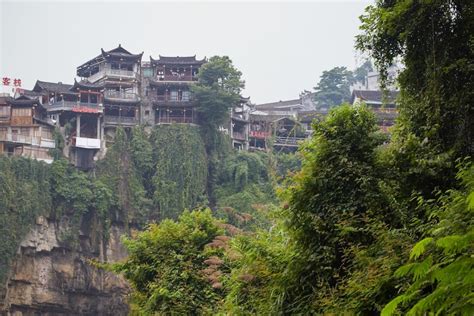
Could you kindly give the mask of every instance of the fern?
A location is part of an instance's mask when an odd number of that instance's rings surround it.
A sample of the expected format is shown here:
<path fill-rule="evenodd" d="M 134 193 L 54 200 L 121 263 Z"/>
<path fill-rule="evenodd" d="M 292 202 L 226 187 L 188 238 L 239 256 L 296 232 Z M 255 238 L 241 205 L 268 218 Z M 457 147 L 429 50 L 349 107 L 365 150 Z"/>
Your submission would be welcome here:
<path fill-rule="evenodd" d="M 417 243 L 413 248 L 410 254 L 410 259 L 416 259 L 420 256 L 425 252 L 426 248 L 433 240 L 433 238 L 429 237 L 427 238 L 426 238 Z"/>

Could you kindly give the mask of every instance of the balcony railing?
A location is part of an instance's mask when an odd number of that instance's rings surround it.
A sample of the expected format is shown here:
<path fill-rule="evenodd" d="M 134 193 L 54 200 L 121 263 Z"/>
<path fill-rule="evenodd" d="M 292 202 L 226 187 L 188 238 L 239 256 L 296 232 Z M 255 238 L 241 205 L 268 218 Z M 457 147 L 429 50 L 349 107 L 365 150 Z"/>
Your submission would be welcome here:
<path fill-rule="evenodd" d="M 104 96 L 107 98 L 116 99 L 122 99 L 127 100 L 134 101 L 138 100 L 138 95 L 135 93 L 120 91 L 111 90 L 107 90 L 104 92 Z"/>
<path fill-rule="evenodd" d="M 12 142 L 13 143 L 25 144 L 47 148 L 55 148 L 55 141 L 50 139 L 46 139 L 39 136 L 31 136 L 23 135 L 15 133 L 10 133 L 6 132 L 8 133 L 0 133 L 0 141 Z"/>
<path fill-rule="evenodd" d="M 139 123 L 139 122 L 138 118 L 134 117 L 122 116 L 117 116 L 105 115 L 104 118 L 104 120 L 106 124 L 125 125 L 134 125 Z"/>
<path fill-rule="evenodd" d="M 76 101 L 70 101 L 60 100 L 62 101 L 57 101 L 47 106 L 47 110 L 52 111 L 62 110 L 71 111 L 76 110 L 74 111 L 81 112 L 102 112 L 102 109 L 103 110 L 101 105 L 97 103 L 83 103 Z"/>
<path fill-rule="evenodd" d="M 152 101 L 159 103 L 172 102 L 183 103 L 192 101 L 192 100 L 191 96 L 188 96 L 179 98 L 178 96 L 162 95 L 153 95 L 149 97 Z"/>
<path fill-rule="evenodd" d="M 160 75 L 162 76 L 158 76 L 158 80 L 161 81 L 196 81 L 197 79 L 197 77 L 190 75 Z"/>
<path fill-rule="evenodd" d="M 263 139 L 267 138 L 271 136 L 271 134 L 270 132 L 262 131 L 250 131 L 249 134 L 250 137 L 258 138 Z"/>
<path fill-rule="evenodd" d="M 133 71 L 121 69 L 113 69 L 109 67 L 106 67 L 101 69 L 96 73 L 88 77 L 88 81 L 92 83 L 93 83 L 99 80 L 105 76 L 113 77 L 126 78 L 135 78 L 137 75 L 137 73 Z"/>
<path fill-rule="evenodd" d="M 307 138 L 299 137 L 278 137 L 278 135 L 275 139 L 275 144 L 292 145 L 296 146 L 300 142 L 305 140 Z"/>
<path fill-rule="evenodd" d="M 157 123 L 169 124 L 174 123 L 193 123 L 193 118 L 191 117 L 160 117 L 159 119 L 158 117 Z"/>
<path fill-rule="evenodd" d="M 105 73 L 109 76 L 121 77 L 125 77 L 134 78 L 136 75 L 137 74 L 133 71 L 121 69 L 119 69 L 105 68 Z"/>
<path fill-rule="evenodd" d="M 238 132 L 234 132 L 233 131 L 232 136 L 234 139 L 245 140 L 246 138 L 244 133 Z"/>

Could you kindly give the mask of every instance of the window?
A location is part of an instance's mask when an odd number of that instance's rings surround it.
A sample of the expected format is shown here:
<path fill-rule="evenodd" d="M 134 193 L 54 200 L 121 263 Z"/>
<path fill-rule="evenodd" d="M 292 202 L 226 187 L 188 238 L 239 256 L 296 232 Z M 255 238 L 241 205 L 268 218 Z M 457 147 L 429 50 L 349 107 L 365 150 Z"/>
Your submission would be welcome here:
<path fill-rule="evenodd" d="M 182 101 L 189 101 L 190 99 L 190 91 L 185 90 L 185 91 L 182 92 Z"/>
<path fill-rule="evenodd" d="M 98 98 L 96 94 L 91 94 L 90 97 L 90 103 L 97 104 L 98 102 Z"/>
<path fill-rule="evenodd" d="M 143 72 L 144 77 L 148 77 L 146 78 L 152 77 L 153 73 L 153 70 L 150 68 L 145 68 L 144 67 Z"/>
<path fill-rule="evenodd" d="M 80 102 L 83 103 L 88 103 L 88 94 L 84 94 L 84 93 L 80 95 Z"/>
<path fill-rule="evenodd" d="M 145 112 L 145 116 L 149 116 L 150 112 L 151 111 L 147 110 Z"/>
<path fill-rule="evenodd" d="M 8 106 L 0 106 L 0 117 L 9 117 L 10 115 L 10 107 Z"/>
<path fill-rule="evenodd" d="M 41 137 L 45 139 L 50 139 L 54 138 L 52 136 L 52 130 L 48 128 L 44 127 L 42 129 L 42 133 Z"/>
<path fill-rule="evenodd" d="M 27 136 L 31 135 L 30 134 L 30 128 L 20 128 L 20 135 Z"/>
<path fill-rule="evenodd" d="M 174 90 L 175 91 L 171 91 L 170 94 L 170 100 L 173 101 L 178 101 L 178 91 Z"/>

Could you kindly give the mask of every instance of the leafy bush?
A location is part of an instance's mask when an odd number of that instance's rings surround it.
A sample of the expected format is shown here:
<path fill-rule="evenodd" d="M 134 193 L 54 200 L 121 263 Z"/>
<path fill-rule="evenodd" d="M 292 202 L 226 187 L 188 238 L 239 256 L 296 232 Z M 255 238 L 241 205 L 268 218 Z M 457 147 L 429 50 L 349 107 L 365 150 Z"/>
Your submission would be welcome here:
<path fill-rule="evenodd" d="M 206 261 L 213 252 L 207 249 L 206 245 L 210 243 L 218 236 L 223 234 L 223 230 L 219 228 L 218 223 L 212 216 L 210 210 L 183 212 L 176 221 L 165 219 L 159 224 L 151 224 L 146 231 L 139 233 L 137 237 L 133 239 L 125 238 L 123 241 L 129 252 L 129 256 L 124 263 L 118 263 L 113 266 L 114 270 L 121 273 L 130 281 L 134 291 L 133 300 L 141 312 L 148 314 L 195 314 L 212 313 L 222 299 L 222 291 L 218 288 L 214 288 L 206 277 L 204 270 L 209 267 Z"/>

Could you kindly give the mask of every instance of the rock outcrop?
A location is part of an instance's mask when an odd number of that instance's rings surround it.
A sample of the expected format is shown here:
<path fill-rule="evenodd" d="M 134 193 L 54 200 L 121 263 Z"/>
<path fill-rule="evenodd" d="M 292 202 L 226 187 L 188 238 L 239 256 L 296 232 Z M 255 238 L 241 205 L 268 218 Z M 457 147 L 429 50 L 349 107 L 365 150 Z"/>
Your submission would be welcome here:
<path fill-rule="evenodd" d="M 125 257 L 126 253 L 120 242 L 120 236 L 125 233 L 125 229 L 118 224 L 110 226 L 108 237 L 105 242 L 100 228 L 94 226 L 94 219 L 84 220 L 78 233 L 80 240 L 72 247 L 67 247 L 62 240 L 66 232 L 70 231 L 70 227 L 66 220 L 61 221 L 49 219 L 40 216 L 28 234 L 22 241 L 12 265 L 6 286 L 6 291 L 2 308 L 4 314 L 17 316 L 38 315 L 128 315 L 127 295 L 130 289 L 124 279 L 112 273 L 101 270 L 90 264 L 90 260 L 113 262 Z"/>

